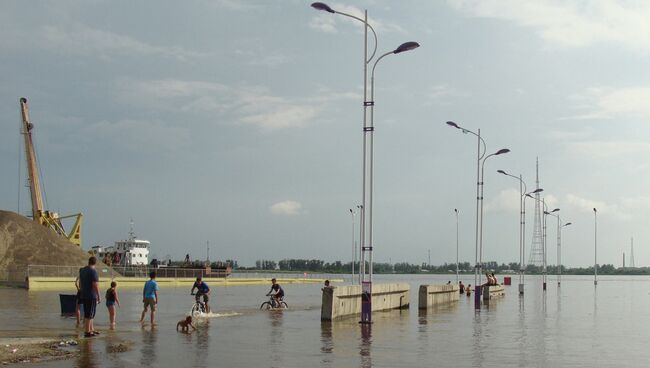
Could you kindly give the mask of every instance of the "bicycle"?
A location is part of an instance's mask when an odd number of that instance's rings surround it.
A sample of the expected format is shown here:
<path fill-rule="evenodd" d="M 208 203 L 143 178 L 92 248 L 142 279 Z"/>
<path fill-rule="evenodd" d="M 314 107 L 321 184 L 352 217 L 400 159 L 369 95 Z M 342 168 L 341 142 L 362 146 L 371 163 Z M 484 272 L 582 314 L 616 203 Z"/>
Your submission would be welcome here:
<path fill-rule="evenodd" d="M 207 313 L 207 309 L 204 302 L 197 298 L 194 303 L 191 310 L 191 315 L 195 317 L 202 314 L 206 314 Z M 191 293 L 191 295 L 195 296 L 195 293 Z"/>
<path fill-rule="evenodd" d="M 273 309 L 287 309 L 288 307 L 287 303 L 281 299 L 280 299 L 279 303 L 276 299 L 273 294 L 267 294 L 265 295 L 270 297 L 269 301 L 266 301 L 261 304 L 260 309 L 272 310 Z"/>

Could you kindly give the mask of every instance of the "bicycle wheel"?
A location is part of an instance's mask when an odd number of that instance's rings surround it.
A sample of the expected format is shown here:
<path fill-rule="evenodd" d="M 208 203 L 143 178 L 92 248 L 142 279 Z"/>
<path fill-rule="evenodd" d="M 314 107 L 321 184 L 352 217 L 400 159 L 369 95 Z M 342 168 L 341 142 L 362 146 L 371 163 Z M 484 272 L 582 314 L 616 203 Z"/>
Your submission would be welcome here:
<path fill-rule="evenodd" d="M 263 302 L 260 307 L 261 311 L 263 309 L 269 310 L 272 309 L 272 305 L 267 301 L 268 302 Z"/>
<path fill-rule="evenodd" d="M 287 309 L 288 307 L 287 303 L 283 301 L 281 302 L 280 303 L 280 307 L 284 309 Z"/>
<path fill-rule="evenodd" d="M 191 315 L 195 317 L 196 316 L 201 314 L 202 313 L 200 305 L 197 303 L 195 303 L 192 308 L 191 313 Z"/>

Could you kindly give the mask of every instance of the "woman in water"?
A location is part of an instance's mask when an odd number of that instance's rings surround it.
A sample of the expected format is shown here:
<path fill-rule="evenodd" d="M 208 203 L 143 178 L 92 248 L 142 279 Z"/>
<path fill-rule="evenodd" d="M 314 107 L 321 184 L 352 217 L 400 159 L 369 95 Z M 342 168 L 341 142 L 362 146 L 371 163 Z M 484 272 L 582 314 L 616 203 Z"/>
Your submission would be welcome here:
<path fill-rule="evenodd" d="M 116 313 L 116 305 L 120 306 L 118 295 L 116 289 L 117 283 L 113 280 L 110 285 L 111 286 L 107 291 L 105 296 L 107 309 L 108 307 L 110 324 L 111 329 L 114 329 L 115 325 Z"/>

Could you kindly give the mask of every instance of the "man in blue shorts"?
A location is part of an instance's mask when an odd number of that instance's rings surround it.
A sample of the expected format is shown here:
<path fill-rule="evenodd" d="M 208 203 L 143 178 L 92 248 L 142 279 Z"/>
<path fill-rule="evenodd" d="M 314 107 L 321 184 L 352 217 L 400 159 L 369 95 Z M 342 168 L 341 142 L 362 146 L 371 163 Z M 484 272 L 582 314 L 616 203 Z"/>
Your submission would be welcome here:
<path fill-rule="evenodd" d="M 196 287 L 197 291 L 195 295 L 195 298 L 197 302 L 203 297 L 203 301 L 206 309 L 206 313 L 210 313 L 210 309 L 208 303 L 209 299 L 210 289 L 207 283 L 203 282 L 201 276 L 198 276 L 191 290 L 191 294 L 194 294 L 194 290 Z"/>
<path fill-rule="evenodd" d="M 150 319 L 152 327 L 156 325 L 155 322 L 155 315 L 157 307 L 158 301 L 158 295 L 157 291 L 159 290 L 157 283 L 155 280 L 156 276 L 156 272 L 152 271 L 150 274 L 150 280 L 145 283 L 143 290 L 143 300 L 144 308 L 142 312 L 140 321 L 141 323 L 144 321 L 145 315 L 149 308 L 151 308 L 151 312 Z"/>
<path fill-rule="evenodd" d="M 80 295 L 84 310 L 84 337 L 92 337 L 99 334 L 99 332 L 95 331 L 93 321 L 96 309 L 96 305 L 100 303 L 100 294 L 98 286 L 99 279 L 98 274 L 95 268 L 96 262 L 96 258 L 93 256 L 88 259 L 88 265 L 79 271 L 79 277 Z"/>

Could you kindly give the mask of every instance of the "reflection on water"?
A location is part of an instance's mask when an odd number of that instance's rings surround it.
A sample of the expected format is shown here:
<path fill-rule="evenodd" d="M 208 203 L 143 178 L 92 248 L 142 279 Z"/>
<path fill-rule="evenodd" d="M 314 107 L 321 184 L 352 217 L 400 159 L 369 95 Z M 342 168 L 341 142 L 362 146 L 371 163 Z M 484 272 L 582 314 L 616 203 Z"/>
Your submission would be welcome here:
<path fill-rule="evenodd" d="M 81 354 L 73 360 L 32 364 L 30 367 L 176 367 L 194 366 L 255 367 L 419 367 L 431 365 L 443 367 L 522 367 L 607 366 L 630 367 L 644 366 L 650 355 L 645 343 L 650 339 L 650 315 L 645 308 L 650 302 L 650 277 L 627 277 L 604 279 L 595 289 L 592 277 L 564 276 L 561 288 L 552 287 L 543 293 L 540 278 L 529 276 L 524 297 L 519 295 L 516 287 L 506 287 L 506 295 L 482 304 L 479 314 L 475 312 L 473 298 L 463 297 L 452 305 L 415 311 L 417 295 L 412 295 L 410 310 L 373 313 L 373 325 L 358 325 L 358 317 L 329 323 L 320 321 L 320 285 L 285 285 L 284 290 L 291 295 L 292 308 L 282 311 L 259 311 L 259 295 L 266 293 L 268 287 L 247 287 L 213 288 L 216 315 L 212 318 L 197 321 L 197 331 L 185 335 L 175 331 L 176 322 L 187 314 L 188 297 L 186 288 L 164 288 L 160 293 L 164 297 L 159 307 L 159 327 L 140 329 L 141 291 L 124 289 L 120 294 L 121 304 L 116 331 L 108 331 L 108 316 L 105 309 L 98 309 L 95 325 L 103 334 L 95 338 L 84 340 L 73 319 L 59 316 L 57 292 L 32 292 L 0 288 L 0 338 L 46 336 L 78 339 Z M 408 276 L 378 276 L 379 281 L 409 282 L 413 291 L 425 283 L 446 283 L 448 276 Z M 131 349 L 122 353 L 111 353 L 107 346 L 127 341 Z"/>
<path fill-rule="evenodd" d="M 92 368 L 97 367 L 95 360 L 96 358 L 93 349 L 93 345 L 96 341 L 92 339 L 88 339 L 81 342 L 79 346 L 80 349 L 80 353 L 77 359 L 76 363 L 76 367 L 81 368 Z"/>
<path fill-rule="evenodd" d="M 371 347 L 372 343 L 372 324 L 367 324 L 363 323 L 365 324 L 360 324 L 360 329 L 361 337 L 359 347 L 359 353 L 361 361 L 360 367 L 364 368 L 368 368 L 372 367 Z"/>
<path fill-rule="evenodd" d="M 264 311 L 268 316 L 270 324 L 269 344 L 271 349 L 271 354 L 270 359 L 272 363 L 272 367 L 283 367 L 284 356 L 282 348 L 284 344 L 284 330 L 283 328 L 284 310 L 271 310 L 269 311 Z"/>
<path fill-rule="evenodd" d="M 140 364 L 146 367 L 157 367 L 157 352 L 158 346 L 157 341 L 158 331 L 156 327 L 152 326 L 148 328 L 146 326 L 142 326 L 142 338 Z"/>

